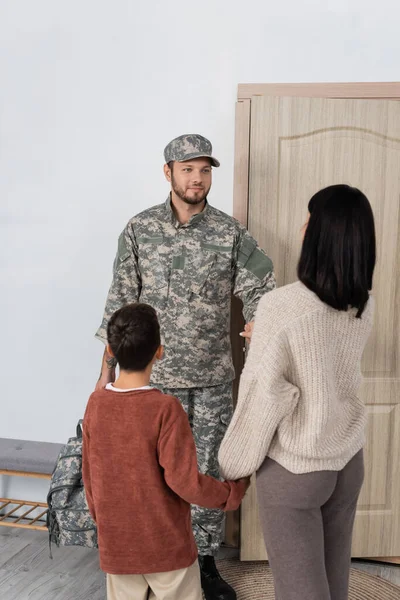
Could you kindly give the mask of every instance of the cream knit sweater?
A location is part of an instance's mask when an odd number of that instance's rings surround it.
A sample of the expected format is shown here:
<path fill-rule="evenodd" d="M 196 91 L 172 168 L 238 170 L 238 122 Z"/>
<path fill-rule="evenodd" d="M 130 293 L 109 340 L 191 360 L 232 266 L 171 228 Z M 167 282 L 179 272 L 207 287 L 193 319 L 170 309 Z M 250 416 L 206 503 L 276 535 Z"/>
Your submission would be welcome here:
<path fill-rule="evenodd" d="M 237 407 L 220 449 L 219 458 L 222 475 L 227 479 L 236 479 L 250 475 L 259 469 L 267 455 L 288 470 L 297 474 L 323 470 L 341 470 L 364 445 L 365 407 L 357 394 L 361 379 L 360 361 L 372 326 L 373 314 L 373 298 L 369 300 L 361 319 L 355 318 L 356 310 L 337 311 L 324 303 L 302 283 L 297 282 L 268 293 L 261 300 L 257 309 L 254 329 L 247 360 L 241 377 Z"/>

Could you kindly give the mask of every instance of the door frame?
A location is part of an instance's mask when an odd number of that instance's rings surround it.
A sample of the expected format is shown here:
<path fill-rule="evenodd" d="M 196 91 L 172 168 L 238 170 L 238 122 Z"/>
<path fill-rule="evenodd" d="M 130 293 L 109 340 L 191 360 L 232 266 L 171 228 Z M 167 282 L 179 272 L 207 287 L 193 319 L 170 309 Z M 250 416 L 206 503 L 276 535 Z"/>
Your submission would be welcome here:
<path fill-rule="evenodd" d="M 271 83 L 239 84 L 238 89 L 235 113 L 234 179 L 233 200 L 233 216 L 247 228 L 248 224 L 249 188 L 250 138 L 251 110 L 251 101 L 254 96 L 284 96 L 307 97 L 341 99 L 371 99 L 400 100 L 400 82 L 357 82 L 355 83 Z M 251 519 L 250 513 L 253 507 L 240 509 L 240 518 L 236 512 L 226 524 L 226 537 L 237 546 L 238 534 L 243 526 L 244 521 Z M 237 378 L 243 367 L 243 346 L 241 340 L 236 340 L 232 335 L 233 353 Z M 251 546 L 247 548 L 240 541 L 240 560 L 252 560 L 251 555 L 252 551 Z M 387 562 L 400 563 L 400 557 L 381 557 L 377 560 Z M 233 317 L 240 319 L 239 311 L 235 310 Z"/>

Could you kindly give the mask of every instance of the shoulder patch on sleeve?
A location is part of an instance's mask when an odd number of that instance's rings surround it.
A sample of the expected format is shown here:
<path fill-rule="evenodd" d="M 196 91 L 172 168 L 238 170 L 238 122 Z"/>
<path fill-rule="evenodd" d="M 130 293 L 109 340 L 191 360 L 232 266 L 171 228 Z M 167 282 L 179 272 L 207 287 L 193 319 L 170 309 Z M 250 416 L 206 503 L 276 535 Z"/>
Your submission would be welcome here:
<path fill-rule="evenodd" d="M 249 259 L 257 245 L 256 241 L 251 238 L 245 238 L 242 242 L 239 248 L 237 261 L 240 266 L 245 267 Z"/>
<path fill-rule="evenodd" d="M 261 280 L 269 273 L 273 271 L 273 264 L 270 258 L 263 253 L 260 249 L 256 247 L 251 254 L 245 264 L 245 268 L 259 279 Z"/>
<path fill-rule="evenodd" d="M 132 255 L 127 245 L 125 234 L 124 230 L 120 235 L 118 239 L 118 246 L 117 253 L 113 265 L 113 272 L 115 276 L 121 264 Z"/>
<path fill-rule="evenodd" d="M 118 241 L 118 258 L 120 262 L 124 261 L 130 256 L 130 252 L 127 245 L 125 235 L 125 231 L 123 231 L 120 235 Z"/>

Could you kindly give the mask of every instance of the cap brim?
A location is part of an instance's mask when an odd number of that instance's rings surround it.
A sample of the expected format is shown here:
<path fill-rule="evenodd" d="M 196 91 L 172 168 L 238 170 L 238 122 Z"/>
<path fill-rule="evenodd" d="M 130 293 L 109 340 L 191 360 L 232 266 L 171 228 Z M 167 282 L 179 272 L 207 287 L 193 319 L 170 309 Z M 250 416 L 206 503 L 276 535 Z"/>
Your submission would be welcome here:
<path fill-rule="evenodd" d="M 220 162 L 215 158 L 209 155 L 202 153 L 194 153 L 192 154 L 187 155 L 183 161 L 175 161 L 178 162 L 187 162 L 194 159 L 201 158 L 206 158 L 210 159 L 212 167 L 218 167 L 220 166 Z"/>

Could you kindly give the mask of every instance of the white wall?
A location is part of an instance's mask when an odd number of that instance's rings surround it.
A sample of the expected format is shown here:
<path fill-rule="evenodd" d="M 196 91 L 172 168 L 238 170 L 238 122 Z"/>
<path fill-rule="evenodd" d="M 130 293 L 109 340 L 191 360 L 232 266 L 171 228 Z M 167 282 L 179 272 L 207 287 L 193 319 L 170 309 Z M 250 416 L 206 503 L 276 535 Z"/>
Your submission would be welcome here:
<path fill-rule="evenodd" d="M 223 166 L 215 172 L 211 200 L 217 207 L 231 213 L 233 166 L 234 108 L 237 84 L 247 82 L 387 81 L 399 79 L 400 38 L 398 34 L 400 6 L 397 0 L 277 0 L 203 0 L 199 2 L 184 0 L 145 1 L 131 0 L 0 0 L 0 195 L 1 284 L 0 313 L 2 317 L 0 436 L 62 442 L 72 435 L 97 378 L 103 346 L 92 338 L 101 318 L 119 232 L 134 213 L 164 200 L 168 191 L 162 175 L 163 149 L 168 140 L 184 132 L 199 132 L 209 137 Z"/>

